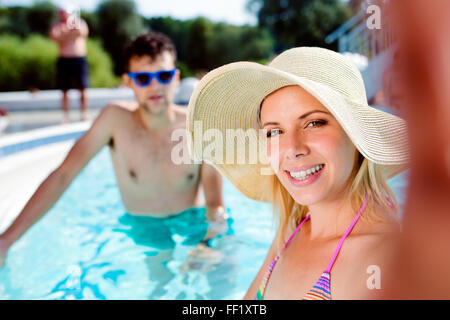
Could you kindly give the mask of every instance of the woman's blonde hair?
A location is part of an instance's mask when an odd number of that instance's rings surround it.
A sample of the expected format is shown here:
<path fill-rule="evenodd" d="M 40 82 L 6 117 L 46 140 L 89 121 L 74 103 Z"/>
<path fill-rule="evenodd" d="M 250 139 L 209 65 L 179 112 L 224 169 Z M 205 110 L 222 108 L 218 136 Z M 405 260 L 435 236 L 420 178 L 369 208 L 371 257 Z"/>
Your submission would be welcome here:
<path fill-rule="evenodd" d="M 384 222 L 396 219 L 397 209 L 398 204 L 392 191 L 386 182 L 386 178 L 384 174 L 381 166 L 363 157 L 358 151 L 356 155 L 355 163 L 347 184 L 351 199 L 351 204 L 354 211 L 358 211 L 364 202 L 366 193 L 368 194 L 369 198 L 367 206 L 360 218 L 370 222 Z M 306 215 L 309 207 L 298 204 L 280 182 L 277 176 L 273 174 L 272 179 L 272 186 L 268 187 L 274 210 L 274 218 L 278 218 L 278 237 L 277 242 L 279 250 L 284 246 L 286 230 L 290 222 L 294 222 L 295 228 Z M 379 210 L 375 210 L 376 205 L 381 206 L 383 212 L 389 213 L 381 215 Z"/>

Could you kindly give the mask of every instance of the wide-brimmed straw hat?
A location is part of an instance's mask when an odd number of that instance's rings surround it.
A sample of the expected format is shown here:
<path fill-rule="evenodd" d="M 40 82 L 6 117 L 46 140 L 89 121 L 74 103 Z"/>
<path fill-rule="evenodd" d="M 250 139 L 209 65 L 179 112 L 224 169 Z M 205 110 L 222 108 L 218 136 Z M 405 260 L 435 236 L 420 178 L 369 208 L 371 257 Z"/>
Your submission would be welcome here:
<path fill-rule="evenodd" d="M 345 56 L 327 49 L 311 47 L 300 47 L 288 50 L 279 55 L 267 66 L 251 62 L 238 62 L 225 65 L 210 72 L 200 81 L 193 93 L 188 108 L 187 129 L 193 139 L 189 143 L 189 151 L 195 160 L 204 160 L 212 164 L 245 195 L 255 200 L 267 200 L 267 188 L 272 177 L 261 172 L 270 166 L 265 154 L 265 141 L 257 132 L 260 127 L 258 120 L 258 114 L 261 103 L 266 96 L 280 88 L 291 85 L 299 85 L 317 99 L 334 116 L 360 153 L 369 160 L 382 166 L 387 179 L 405 170 L 409 157 L 406 122 L 399 117 L 376 109 L 368 105 L 363 79 L 357 68 Z M 207 133 L 209 129 L 215 129 L 222 133 L 223 154 L 203 151 L 218 137 Z M 251 163 L 250 158 L 255 151 L 248 148 L 256 143 L 261 143 L 263 159 L 259 153 L 258 161 Z M 226 143 L 227 129 L 243 129 L 233 133 L 237 135 L 237 144 Z M 239 155 L 245 157 L 245 164 L 234 161 L 227 163 L 227 154 L 232 153 L 235 161 Z"/>

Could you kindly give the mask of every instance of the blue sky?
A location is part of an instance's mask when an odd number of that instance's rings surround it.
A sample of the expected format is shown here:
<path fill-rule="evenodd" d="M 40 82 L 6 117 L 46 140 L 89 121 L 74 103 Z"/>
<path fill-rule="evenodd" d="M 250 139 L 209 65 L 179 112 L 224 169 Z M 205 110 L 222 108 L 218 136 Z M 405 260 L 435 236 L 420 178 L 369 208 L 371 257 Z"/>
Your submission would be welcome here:
<path fill-rule="evenodd" d="M 204 16 L 216 22 L 221 21 L 236 25 L 249 24 L 256 25 L 256 18 L 245 9 L 247 0 L 135 0 L 140 14 L 147 17 L 158 16 L 169 16 L 180 19 L 187 19 L 199 16 Z M 85 10 L 93 11 L 101 1 L 99 0 L 51 0 L 57 5 L 71 4 Z M 0 4 L 5 6 L 18 5 L 31 5 L 35 0 L 0 0 Z"/>

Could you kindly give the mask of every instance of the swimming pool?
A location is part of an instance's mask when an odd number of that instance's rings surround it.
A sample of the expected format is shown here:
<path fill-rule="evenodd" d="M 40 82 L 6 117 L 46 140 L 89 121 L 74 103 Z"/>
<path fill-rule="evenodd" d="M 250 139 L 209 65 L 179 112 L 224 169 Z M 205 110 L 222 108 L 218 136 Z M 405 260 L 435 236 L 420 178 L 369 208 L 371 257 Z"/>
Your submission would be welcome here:
<path fill-rule="evenodd" d="M 163 225 L 172 232 L 173 247 L 162 250 L 140 241 L 133 233 L 133 225 L 125 217 L 125 212 L 115 180 L 111 160 L 106 147 L 95 157 L 74 181 L 55 206 L 10 249 L 6 266 L 0 270 L 0 299 L 241 299 L 258 271 L 274 235 L 271 206 L 247 199 L 238 192 L 228 181 L 224 180 L 224 197 L 231 219 L 229 232 L 220 238 L 214 239 L 211 249 L 189 253 L 196 249 L 196 244 L 188 241 L 189 235 L 189 218 L 177 217 L 168 219 Z M 404 190 L 406 182 L 406 173 L 389 181 L 402 206 L 404 202 Z"/>
<path fill-rule="evenodd" d="M 197 247 L 192 244 L 183 244 L 186 235 L 174 233 L 173 240 L 176 244 L 175 249 L 162 251 L 136 243 L 126 230 L 130 228 L 129 224 L 119 222 L 125 212 L 115 180 L 109 153 L 106 148 L 95 157 L 75 180 L 54 207 L 9 250 L 6 267 L 0 271 L 0 299 L 239 299 L 243 297 L 266 252 L 272 232 L 271 209 L 268 205 L 249 200 L 240 195 L 231 184 L 225 181 L 224 190 L 225 200 L 231 210 L 232 220 L 229 234 L 214 240 L 212 252 L 204 252 L 192 263 L 188 259 L 190 251 Z M 170 229 L 183 222 L 173 219 L 166 224 Z"/>

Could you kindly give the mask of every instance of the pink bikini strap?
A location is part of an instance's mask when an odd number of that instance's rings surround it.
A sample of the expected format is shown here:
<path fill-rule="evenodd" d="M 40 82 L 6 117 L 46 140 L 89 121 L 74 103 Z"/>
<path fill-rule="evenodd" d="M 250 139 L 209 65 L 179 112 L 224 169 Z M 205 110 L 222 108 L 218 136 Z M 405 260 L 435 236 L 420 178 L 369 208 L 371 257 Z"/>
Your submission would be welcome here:
<path fill-rule="evenodd" d="M 344 241 L 353 228 L 356 223 L 361 215 L 364 211 L 367 205 L 368 201 L 368 194 L 366 193 L 365 201 L 361 207 L 358 213 L 351 224 L 348 228 L 344 235 L 342 237 L 327 268 L 325 272 L 330 273 L 332 267 L 343 244 Z"/>
<path fill-rule="evenodd" d="M 272 262 L 269 267 L 269 268 L 270 273 L 273 269 L 281 253 L 289 244 L 296 234 L 300 229 L 303 224 L 308 220 L 309 220 L 310 216 L 308 214 L 307 218 L 306 216 L 292 234 L 285 244 L 283 248 L 276 256 Z"/>
<path fill-rule="evenodd" d="M 285 249 L 296 234 L 300 229 L 303 224 L 308 220 L 309 220 L 310 216 L 309 215 L 305 217 L 295 230 L 288 240 L 285 244 L 283 249 Z"/>

